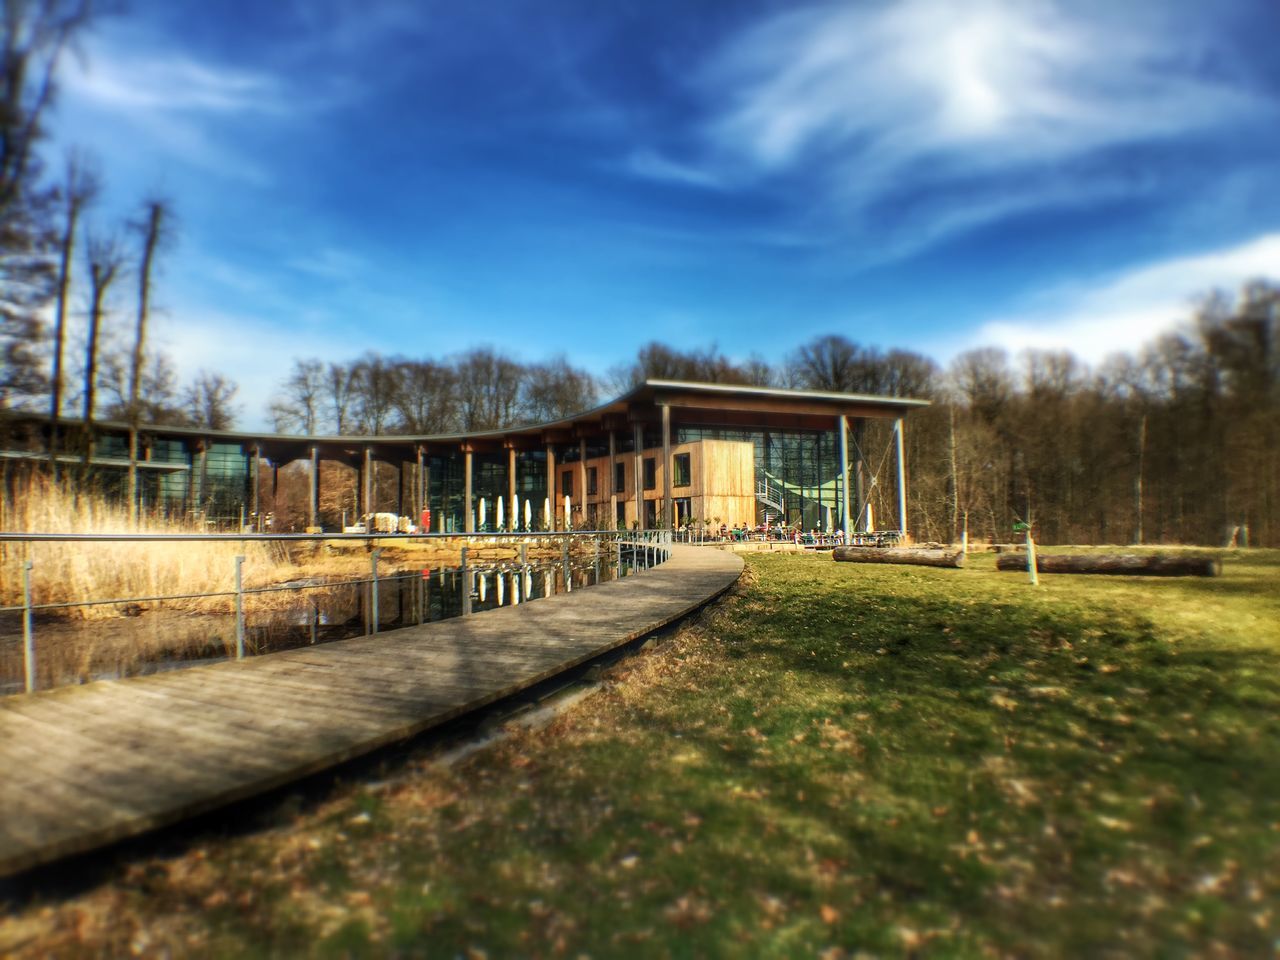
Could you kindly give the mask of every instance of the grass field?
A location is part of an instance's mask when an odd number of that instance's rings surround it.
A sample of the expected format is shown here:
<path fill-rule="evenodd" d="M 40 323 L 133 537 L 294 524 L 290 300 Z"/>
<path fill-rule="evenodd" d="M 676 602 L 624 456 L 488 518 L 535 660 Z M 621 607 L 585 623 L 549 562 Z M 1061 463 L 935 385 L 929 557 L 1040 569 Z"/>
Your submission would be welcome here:
<path fill-rule="evenodd" d="M 779 957 L 925 954 L 1002 956 L 1271 955 L 1280 924 L 1280 551 L 1228 557 L 1224 577 L 1212 580 L 1046 577 L 1038 591 L 983 556 L 961 571 L 838 564 L 817 556 L 752 556 L 742 589 L 658 651 L 615 667 L 603 688 L 540 731 L 522 732 L 449 768 L 418 750 L 314 803 L 285 802 L 244 835 L 201 834 L 179 853 L 118 862 L 102 883 L 66 898 L 19 901 L 0 924 L 0 953 L 70 955 L 169 952 L 182 955 L 703 956 Z"/>

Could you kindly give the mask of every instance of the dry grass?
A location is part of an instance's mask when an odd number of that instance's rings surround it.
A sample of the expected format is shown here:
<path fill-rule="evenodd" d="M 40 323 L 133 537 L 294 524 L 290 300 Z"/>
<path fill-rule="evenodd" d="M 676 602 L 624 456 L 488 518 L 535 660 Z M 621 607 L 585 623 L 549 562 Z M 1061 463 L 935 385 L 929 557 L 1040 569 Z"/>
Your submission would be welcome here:
<path fill-rule="evenodd" d="M 235 556 L 245 555 L 244 574 L 246 585 L 274 583 L 287 556 L 271 543 L 195 542 L 52 542 L 0 545 L 0 605 L 14 605 L 22 603 L 22 565 L 27 559 L 33 562 L 33 599 L 37 604 L 230 591 L 234 588 Z M 0 529 L 7 531 L 92 534 L 193 532 L 193 524 L 146 517 L 131 525 L 124 507 L 99 495 L 77 493 L 42 476 L 32 476 L 11 502 L 0 503 Z M 214 598 L 175 602 L 185 609 L 225 612 L 227 601 Z M 91 618 L 118 616 L 115 606 L 70 608 L 68 616 Z"/>
<path fill-rule="evenodd" d="M 0 544 L 0 607 L 22 604 L 23 561 L 33 561 L 33 599 L 36 604 L 65 603 L 209 593 L 228 593 L 234 589 L 235 556 L 244 555 L 243 582 L 247 590 L 297 579 L 351 579 L 368 575 L 371 549 L 381 547 L 383 570 L 450 567 L 458 565 L 462 541 L 411 541 L 394 538 L 379 541 L 289 545 L 249 541 L 177 542 L 44 542 L 32 544 Z M 198 532 L 194 523 L 149 516 L 132 525 L 123 506 L 103 496 L 80 492 L 37 475 L 28 479 L 11 502 L 0 501 L 0 531 L 91 534 Z M 471 543 L 470 562 L 480 564 L 515 560 L 519 553 L 518 543 Z M 165 609 L 225 615 L 229 607 L 226 596 L 166 601 Z M 246 597 L 246 612 L 268 612 L 295 602 L 288 594 L 273 593 Z M 62 614 L 74 619 L 107 619 L 121 615 L 118 604 L 68 607 Z M 529 559 L 542 560 L 560 556 L 560 542 L 540 539 L 527 543 Z M 575 554 L 590 548 L 577 544 Z"/>

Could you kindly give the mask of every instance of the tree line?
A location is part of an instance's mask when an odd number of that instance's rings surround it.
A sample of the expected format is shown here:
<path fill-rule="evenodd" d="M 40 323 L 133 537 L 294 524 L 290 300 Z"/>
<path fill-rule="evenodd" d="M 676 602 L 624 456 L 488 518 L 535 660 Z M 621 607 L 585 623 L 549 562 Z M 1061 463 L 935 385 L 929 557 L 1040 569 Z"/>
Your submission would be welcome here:
<path fill-rule="evenodd" d="M 487 347 L 444 360 L 411 360 L 368 354 L 346 364 L 298 360 L 271 407 L 276 429 L 309 433 L 430 434 L 492 429 L 555 419 L 584 410 L 647 379 L 671 379 L 928 399 L 932 406 L 911 415 L 905 432 L 910 491 L 909 527 L 917 537 L 951 542 L 967 530 L 972 537 L 1010 540 L 1015 522 L 1030 522 L 1044 543 L 1161 542 L 1217 543 L 1234 535 L 1257 544 L 1280 544 L 1280 286 L 1256 281 L 1233 298 L 1220 292 L 1204 299 L 1190 322 L 1133 354 L 1117 354 L 1094 369 L 1066 351 L 1025 351 L 1014 358 L 999 348 L 980 348 L 956 356 L 946 367 L 914 351 L 863 346 L 837 334 L 816 337 L 772 364 L 756 356 L 737 362 L 713 346 L 683 349 L 653 341 L 599 379 L 561 359 L 528 365 Z M 894 511 L 890 425 L 871 421 L 855 424 L 852 439 L 865 464 L 874 517 L 889 518 Z"/>

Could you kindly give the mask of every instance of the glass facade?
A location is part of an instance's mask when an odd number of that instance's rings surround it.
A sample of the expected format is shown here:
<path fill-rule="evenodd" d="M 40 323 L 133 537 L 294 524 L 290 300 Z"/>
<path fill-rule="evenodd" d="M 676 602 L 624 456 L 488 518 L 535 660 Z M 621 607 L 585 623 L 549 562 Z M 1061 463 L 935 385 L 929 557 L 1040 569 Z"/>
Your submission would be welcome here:
<path fill-rule="evenodd" d="M 825 530 L 829 516 L 833 526 L 838 526 L 840 513 L 840 470 L 836 431 L 774 430 L 705 426 L 680 426 L 674 432 L 676 442 L 683 443 L 706 439 L 753 443 L 757 489 L 767 483 L 766 496 L 757 498 L 757 523 L 781 518 L 790 524 L 800 524 L 803 528 Z"/>

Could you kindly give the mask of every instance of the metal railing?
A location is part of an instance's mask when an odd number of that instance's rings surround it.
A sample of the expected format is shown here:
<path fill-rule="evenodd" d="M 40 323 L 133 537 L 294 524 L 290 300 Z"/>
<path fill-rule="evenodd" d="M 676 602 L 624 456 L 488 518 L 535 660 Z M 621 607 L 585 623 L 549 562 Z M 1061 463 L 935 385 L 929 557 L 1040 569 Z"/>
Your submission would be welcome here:
<path fill-rule="evenodd" d="M 38 567 L 30 557 L 22 561 L 22 603 L 0 606 L 0 614 L 20 613 L 24 688 L 27 693 L 36 690 L 35 614 L 85 607 L 221 598 L 231 599 L 235 625 L 235 659 L 246 657 L 245 598 L 256 595 L 368 585 L 371 614 L 366 621 L 366 635 L 379 632 L 379 585 L 409 577 L 405 574 L 379 575 L 379 562 L 383 546 L 426 541 L 463 542 L 456 571 L 462 585 L 461 616 L 470 616 L 476 576 L 489 571 L 470 562 L 469 553 L 474 546 L 506 543 L 519 547 L 518 571 L 527 578 L 533 568 L 528 556 L 531 543 L 558 543 L 566 593 L 572 590 L 571 565 L 572 543 L 591 543 L 596 582 L 600 579 L 603 545 L 608 543 L 619 576 L 643 572 L 668 560 L 673 539 L 670 531 L 652 530 L 617 531 L 579 530 L 567 531 L 383 534 L 151 533 L 68 533 L 0 532 L 0 544 L 189 542 L 194 543 L 249 542 L 289 543 L 356 541 L 371 544 L 369 577 L 249 587 L 243 585 L 244 554 L 234 556 L 234 589 L 36 603 L 34 597 L 34 574 Z"/>

